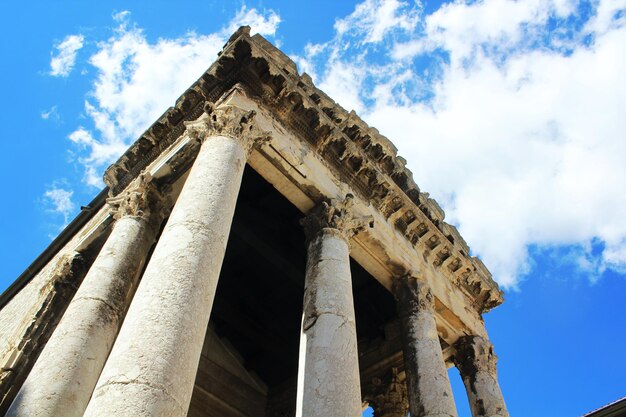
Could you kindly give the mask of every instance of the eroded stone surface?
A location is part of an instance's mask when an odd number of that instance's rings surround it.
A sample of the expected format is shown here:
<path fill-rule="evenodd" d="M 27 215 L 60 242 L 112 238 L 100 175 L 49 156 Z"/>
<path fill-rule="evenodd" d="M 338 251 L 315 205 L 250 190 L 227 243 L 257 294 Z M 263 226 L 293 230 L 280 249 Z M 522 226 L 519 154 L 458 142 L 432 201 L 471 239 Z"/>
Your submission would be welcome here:
<path fill-rule="evenodd" d="M 135 316 L 146 315 L 130 321 L 136 334 L 124 333 L 126 340 L 109 371 L 107 381 L 100 381 L 98 395 L 119 405 L 95 415 L 139 415 L 143 413 L 182 415 L 186 394 L 183 384 L 193 380 L 193 346 L 198 346 L 199 330 L 208 314 L 201 302 L 208 303 L 209 313 L 228 231 L 222 233 L 233 214 L 222 206 L 234 205 L 237 191 L 227 184 L 243 165 L 254 144 L 266 142 L 269 136 L 251 122 L 265 113 L 274 133 L 281 132 L 289 146 L 278 146 L 274 139 L 272 153 L 254 152 L 254 156 L 281 174 L 280 180 L 303 194 L 296 206 L 305 212 L 324 198 L 354 192 L 361 213 L 373 214 L 378 225 L 385 230 L 384 239 L 373 239 L 371 231 L 355 238 L 353 255 L 363 266 L 366 257 L 379 269 L 367 270 L 386 286 L 410 266 L 420 268 L 437 297 L 437 322 L 447 327 L 435 328 L 432 293 L 418 291 L 399 303 L 401 315 L 414 317 L 405 327 L 406 347 L 411 344 L 417 388 L 420 374 L 445 388 L 439 370 L 440 359 L 431 354 L 440 349 L 438 335 L 448 350 L 459 334 L 485 334 L 479 314 L 502 302 L 502 296 L 482 262 L 469 256 L 469 248 L 454 227 L 444 223 L 444 212 L 428 194 L 419 191 L 392 144 L 352 113 L 348 113 L 315 87 L 306 74 L 298 76 L 293 62 L 259 36 L 251 37 L 244 29 L 231 38 L 217 63 L 107 171 L 106 181 L 111 187 L 110 204 L 125 202 L 128 215 L 139 220 L 151 214 L 140 208 L 145 195 L 123 191 L 147 163 L 163 164 L 162 179 L 177 183 L 178 191 L 200 148 L 215 140 L 214 153 L 202 163 L 212 165 L 201 174 L 215 177 L 199 179 L 194 199 L 189 196 L 164 236 L 158 265 L 147 269 L 154 288 L 142 291 Z M 337 266 L 348 258 L 350 237 L 364 229 L 369 221 L 349 217 L 352 199 L 321 204 L 318 215 L 306 228 L 316 230 L 306 235 L 319 260 L 313 268 L 315 275 L 334 276 L 326 285 L 342 286 L 344 270 Z M 312 334 L 321 326 L 316 354 L 319 359 L 307 369 L 324 375 L 347 370 L 328 365 L 337 358 L 321 354 L 333 344 L 338 351 L 356 352 L 356 342 L 351 342 L 350 320 L 339 307 L 348 303 L 334 292 L 313 286 L 306 302 L 304 330 Z M 448 400 L 438 401 L 439 389 L 416 393 L 424 400 L 410 402 L 428 406 L 412 415 L 450 416 Z M 236 82 L 245 84 L 240 89 L 257 112 L 232 106 L 215 107 L 212 103 Z M 311 401 L 333 396 L 337 379 L 328 384 L 318 384 Z M 487 376 L 475 371 L 472 381 L 473 393 L 481 386 L 493 387 Z M 188 140 L 170 160 L 162 155 L 168 146 L 181 139 Z M 152 347 L 136 346 L 137 335 L 143 336 Z M 230 140 L 242 148 L 242 157 L 231 147 Z M 400 245 L 412 256 L 398 256 Z M 139 360 L 124 359 L 124 355 L 139 355 Z M 268 171 L 253 165 L 266 179 Z M 322 165 L 310 164 L 313 154 Z M 272 185 L 289 198 L 274 181 Z M 354 394 L 340 388 L 350 399 Z M 325 244 L 315 241 L 326 235 Z M 205 260 L 206 253 L 216 259 Z M 427 405 L 440 402 L 439 408 Z"/>
<path fill-rule="evenodd" d="M 357 417 L 361 415 L 361 398 L 355 318 L 350 270 L 348 237 L 368 223 L 352 218 L 345 201 L 325 203 L 308 216 L 304 222 L 308 238 L 307 264 L 305 283 L 303 334 L 306 346 L 304 356 L 300 358 L 300 367 L 304 366 L 303 396 L 298 415 L 310 417 Z"/>
<path fill-rule="evenodd" d="M 365 399 L 373 409 L 375 417 L 406 417 L 409 409 L 407 393 L 406 382 L 401 377 L 398 368 L 393 368 L 382 378 L 375 377 L 366 388 Z"/>
<path fill-rule="evenodd" d="M 435 200 L 419 189 L 406 165 L 406 160 L 397 154 L 397 149 L 390 140 L 368 125 L 353 111 L 347 111 L 316 87 L 307 74 L 298 75 L 295 63 L 279 50 L 259 35 L 250 36 L 250 27 L 241 27 L 229 40 L 219 58 L 194 85 L 189 88 L 165 114 L 146 131 L 118 162 L 108 169 L 104 180 L 117 193 L 133 176 L 133 172 L 156 157 L 159 148 L 170 144 L 184 128 L 185 121 L 194 120 L 202 111 L 203 106 L 210 105 L 231 88 L 232 83 L 238 83 L 271 110 L 280 122 L 294 131 L 300 139 L 311 144 L 333 169 L 336 175 L 362 197 L 369 201 L 411 245 L 420 251 L 433 252 L 428 261 L 474 302 L 473 307 L 482 313 L 502 303 L 503 295 L 487 270 L 478 258 L 470 256 L 469 247 L 454 226 L 444 223 L 445 214 Z"/>
<path fill-rule="evenodd" d="M 397 302 L 398 313 L 401 321 L 405 367 L 406 372 L 411 416 L 422 417 L 456 417 L 457 414 L 445 363 L 443 358 L 434 316 L 434 301 L 432 293 L 426 283 L 418 279 L 407 275 L 397 279 L 394 285 L 394 292 Z"/>
<path fill-rule="evenodd" d="M 247 156 L 246 137 L 238 138 L 214 135 L 200 138 L 204 142 L 151 258 L 118 337 L 84 416 L 155 416 L 182 417 L 186 415 L 193 389 L 193 385 L 234 212 L 235 205 Z M 235 115 L 230 121 L 241 126 L 242 120 L 232 111 Z"/>
<path fill-rule="evenodd" d="M 332 229 L 341 234 L 343 238 L 347 241 L 360 232 L 373 225 L 373 219 L 371 216 L 363 218 L 356 218 L 351 211 L 354 197 L 352 194 L 348 194 L 343 200 L 331 200 L 330 202 L 324 201 L 318 206 L 306 217 L 301 222 L 308 240 L 311 241 L 320 233 L 325 229 Z"/>
<path fill-rule="evenodd" d="M 68 307 L 62 319 L 41 354 L 6 415 L 12 417 L 25 417 L 82 416 L 118 332 L 129 302 L 138 282 L 140 272 L 150 247 L 154 240 L 157 228 L 149 222 L 159 223 L 158 215 L 150 215 L 150 207 L 158 207 L 157 212 L 163 212 L 162 199 L 145 176 L 140 176 L 130 189 L 114 202 L 117 208 L 117 220 L 110 235 Z"/>
<path fill-rule="evenodd" d="M 457 350 L 455 357 L 455 362 L 461 374 L 469 399 L 473 417 L 505 417 L 509 416 L 498 381 L 496 368 L 497 358 L 489 341 L 479 336 L 465 336 L 459 340 L 455 346 Z"/>

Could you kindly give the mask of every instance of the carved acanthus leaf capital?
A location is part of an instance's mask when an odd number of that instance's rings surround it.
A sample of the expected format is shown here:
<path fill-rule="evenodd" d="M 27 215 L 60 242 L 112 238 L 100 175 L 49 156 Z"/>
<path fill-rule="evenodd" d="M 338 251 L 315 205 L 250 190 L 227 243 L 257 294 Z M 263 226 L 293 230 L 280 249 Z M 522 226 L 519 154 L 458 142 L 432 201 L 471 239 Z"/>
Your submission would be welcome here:
<path fill-rule="evenodd" d="M 354 196 L 351 194 L 347 194 L 344 200 L 336 200 L 324 201 L 310 212 L 301 222 L 308 240 L 311 240 L 324 229 L 333 229 L 339 232 L 347 240 L 369 227 L 373 226 L 373 216 L 359 217 L 355 217 L 352 209 Z"/>
<path fill-rule="evenodd" d="M 248 153 L 255 147 L 261 146 L 264 143 L 269 141 L 271 137 L 270 132 L 262 131 L 255 122 L 256 111 L 252 110 L 245 110 L 235 106 L 229 105 L 222 105 L 215 108 L 210 102 L 205 107 L 205 113 L 195 121 L 185 122 L 186 128 L 189 136 L 194 139 L 203 142 L 213 136 L 225 136 L 240 140 L 244 147 Z"/>
<path fill-rule="evenodd" d="M 144 172 L 137 177 L 123 192 L 114 197 L 107 199 L 107 203 L 114 208 L 114 218 L 119 219 L 128 216 L 142 218 L 151 223 L 160 223 L 162 219 L 166 216 L 170 205 L 169 191 L 169 187 L 163 186 L 161 191 L 156 185 L 151 175 Z"/>
<path fill-rule="evenodd" d="M 397 302 L 398 312 L 401 317 L 423 311 L 428 311 L 432 312 L 434 309 L 434 297 L 428 284 L 423 279 L 415 277 L 411 274 L 407 274 L 394 280 L 393 287 L 393 292 Z"/>
<path fill-rule="evenodd" d="M 497 357 L 494 352 L 493 345 L 486 339 L 480 336 L 464 336 L 459 339 L 455 345 L 456 353 L 454 357 L 454 361 L 461 373 L 463 377 L 472 377 L 479 371 L 488 373 L 494 376 L 496 375 Z"/>

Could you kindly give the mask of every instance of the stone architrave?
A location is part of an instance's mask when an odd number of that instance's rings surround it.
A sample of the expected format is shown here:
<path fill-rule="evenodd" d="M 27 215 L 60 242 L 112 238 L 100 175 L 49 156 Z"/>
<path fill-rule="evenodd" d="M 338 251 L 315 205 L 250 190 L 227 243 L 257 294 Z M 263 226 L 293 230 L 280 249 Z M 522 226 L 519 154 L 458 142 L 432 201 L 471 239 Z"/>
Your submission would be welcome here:
<path fill-rule="evenodd" d="M 165 200 L 151 181 L 150 175 L 141 175 L 127 190 L 118 197 L 107 202 L 115 208 L 115 221 L 111 233 L 87 274 L 6 415 L 12 417 L 52 417 L 56 416 L 73 417 L 82 416 L 117 335 L 138 282 L 141 271 L 162 219 Z"/>
<path fill-rule="evenodd" d="M 374 412 L 374 417 L 406 417 L 408 413 L 408 402 L 406 385 L 405 381 L 401 380 L 399 372 L 397 368 L 392 368 L 390 373 L 382 378 L 374 378 L 368 388 L 367 399 Z"/>
<path fill-rule="evenodd" d="M 450 383 L 439 340 L 434 313 L 434 299 L 431 291 L 427 284 L 421 279 L 407 275 L 395 280 L 393 289 L 401 324 L 402 340 L 410 410 L 411 417 L 457 417 L 457 412 L 455 406 Z"/>
<path fill-rule="evenodd" d="M 457 352 L 455 356 L 455 362 L 464 382 L 468 396 L 473 417 L 505 417 L 509 416 L 498 381 L 496 368 L 497 358 L 489 341 L 479 336 L 464 336 L 455 345 Z"/>
<path fill-rule="evenodd" d="M 128 312 L 127 316 L 85 413 L 86 417 L 125 417 L 144 416 L 183 417 L 187 415 L 201 352 L 228 238 L 245 164 L 252 147 L 260 141 L 269 139 L 269 135 L 259 130 L 253 122 L 255 112 L 225 105 L 209 109 L 197 120 L 187 124 L 187 134 L 202 143 L 187 179 L 152 255 Z"/>
<path fill-rule="evenodd" d="M 348 195 L 344 201 L 324 202 L 302 220 L 308 244 L 304 302 L 304 313 L 302 333 L 304 357 L 300 356 L 300 367 L 304 367 L 302 386 L 302 404 L 298 404 L 298 414 L 307 417 L 361 417 L 361 398 L 356 330 L 349 256 L 349 239 L 367 226 L 371 219 L 355 219 L 351 213 L 352 195 Z"/>

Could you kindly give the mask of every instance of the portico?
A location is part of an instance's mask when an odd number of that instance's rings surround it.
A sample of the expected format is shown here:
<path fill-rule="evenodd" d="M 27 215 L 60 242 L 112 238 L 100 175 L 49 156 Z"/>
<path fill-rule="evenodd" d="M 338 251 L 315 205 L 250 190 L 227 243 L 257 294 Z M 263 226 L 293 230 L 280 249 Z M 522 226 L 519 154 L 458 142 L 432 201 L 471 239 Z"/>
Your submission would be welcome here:
<path fill-rule="evenodd" d="M 502 295 L 483 263 L 469 255 L 469 248 L 454 227 L 445 223 L 443 211 L 428 194 L 420 191 L 391 142 L 317 89 L 305 73 L 299 76 L 292 61 L 260 37 L 243 28 L 233 35 L 216 63 L 105 174 L 110 200 L 99 208 L 103 216 L 87 221 L 76 239 L 67 242 L 66 250 L 81 251 L 79 243 L 95 234 L 111 233 L 103 248 L 112 245 L 123 220 L 116 212 L 116 202 L 141 180 L 157 192 L 146 194 L 151 211 L 160 210 L 142 244 L 107 252 L 103 249 L 90 266 L 95 271 L 104 253 L 116 261 L 132 251 L 138 284 L 132 284 L 121 297 L 113 292 L 104 304 L 122 299 L 123 324 L 117 325 L 99 371 L 85 396 L 88 400 L 75 416 L 319 416 L 357 417 L 366 403 L 374 407 L 376 415 L 457 416 L 446 370 L 458 363 L 466 384 L 474 416 L 508 416 L 495 371 L 495 357 L 480 315 L 502 302 Z M 35 366 L 7 415 L 24 417 L 20 404 L 38 405 L 36 369 L 60 367 L 53 354 Z M 60 323 L 43 352 L 64 343 Z M 94 348 L 84 343 L 76 356 L 78 363 L 89 359 Z M 91 271 L 81 285 L 88 286 Z"/>

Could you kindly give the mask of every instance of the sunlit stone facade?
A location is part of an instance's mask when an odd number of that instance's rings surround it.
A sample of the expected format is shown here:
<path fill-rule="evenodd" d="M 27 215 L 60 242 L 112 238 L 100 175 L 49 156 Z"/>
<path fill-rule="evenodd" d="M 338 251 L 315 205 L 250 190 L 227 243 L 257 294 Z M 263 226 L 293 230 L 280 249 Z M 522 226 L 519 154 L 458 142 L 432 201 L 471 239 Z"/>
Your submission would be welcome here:
<path fill-rule="evenodd" d="M 372 406 L 376 416 L 457 416 L 447 369 L 455 365 L 462 375 L 473 416 L 509 416 L 497 381 L 496 358 L 481 315 L 502 302 L 502 294 L 481 261 L 469 255 L 469 248 L 455 228 L 444 222 L 444 212 L 428 194 L 420 191 L 392 143 L 316 88 L 306 74 L 299 75 L 293 62 L 259 35 L 252 36 L 244 26 L 231 37 L 216 62 L 105 173 L 106 188 L 1 297 L 0 328 L 2 371 L 0 382 L 0 413 L 9 416 L 270 416 L 359 416 L 365 406 Z"/>

